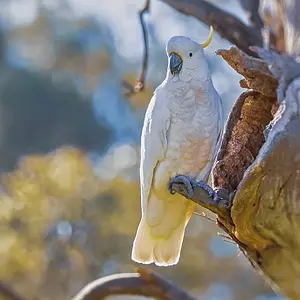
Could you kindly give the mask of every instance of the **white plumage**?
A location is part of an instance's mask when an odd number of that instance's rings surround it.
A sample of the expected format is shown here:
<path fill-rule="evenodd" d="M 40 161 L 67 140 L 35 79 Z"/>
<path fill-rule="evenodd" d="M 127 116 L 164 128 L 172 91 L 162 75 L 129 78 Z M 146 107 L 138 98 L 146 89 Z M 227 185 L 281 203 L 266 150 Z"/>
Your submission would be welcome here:
<path fill-rule="evenodd" d="M 141 157 L 140 170 L 141 192 L 142 216 L 133 245 L 132 254 L 132 259 L 137 262 L 146 264 L 154 263 L 159 266 L 168 266 L 176 264 L 179 260 L 185 229 L 195 209 L 195 204 L 178 194 L 171 195 L 168 190 L 168 183 L 170 179 L 179 174 L 207 182 L 214 160 L 222 132 L 222 107 L 220 99 L 212 83 L 210 72 L 202 49 L 210 43 L 212 33 L 211 29 L 209 40 L 202 45 L 186 37 L 180 36 L 171 38 L 167 44 L 167 52 L 169 59 L 166 80 L 156 89 L 148 107 L 145 117 L 141 140 Z"/>

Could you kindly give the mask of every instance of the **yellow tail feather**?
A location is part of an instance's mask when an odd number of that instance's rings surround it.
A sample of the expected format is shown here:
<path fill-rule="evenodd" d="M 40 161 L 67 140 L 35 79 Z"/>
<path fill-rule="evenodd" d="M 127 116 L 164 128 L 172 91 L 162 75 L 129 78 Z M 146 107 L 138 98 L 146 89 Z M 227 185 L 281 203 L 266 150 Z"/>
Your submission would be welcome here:
<path fill-rule="evenodd" d="M 181 251 L 185 230 L 185 229 L 197 205 L 178 194 L 170 195 L 167 190 L 162 188 L 162 189 L 151 190 L 146 208 L 139 224 L 133 246 L 131 259 L 137 262 L 145 264 L 155 263 L 158 266 L 170 266 L 178 263 Z"/>
<path fill-rule="evenodd" d="M 177 264 L 179 260 L 184 235 L 185 227 L 185 222 L 182 222 L 174 231 L 168 239 L 159 238 L 155 238 L 151 236 L 150 228 L 147 223 L 144 217 L 141 220 L 138 228 L 136 237 L 133 244 L 132 255 L 132 260 L 133 260 L 139 263 L 147 264 L 154 263 L 158 266 L 169 266 Z"/>

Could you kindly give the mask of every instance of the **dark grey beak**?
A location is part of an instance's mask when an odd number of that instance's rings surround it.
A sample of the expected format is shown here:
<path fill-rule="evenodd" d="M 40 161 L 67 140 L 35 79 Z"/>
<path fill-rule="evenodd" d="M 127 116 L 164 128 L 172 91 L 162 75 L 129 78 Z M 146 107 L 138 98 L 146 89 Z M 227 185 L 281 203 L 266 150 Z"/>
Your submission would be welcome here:
<path fill-rule="evenodd" d="M 181 57 L 177 54 L 175 53 L 171 53 L 170 58 L 170 71 L 172 75 L 179 74 L 180 70 L 181 72 L 183 62 Z"/>

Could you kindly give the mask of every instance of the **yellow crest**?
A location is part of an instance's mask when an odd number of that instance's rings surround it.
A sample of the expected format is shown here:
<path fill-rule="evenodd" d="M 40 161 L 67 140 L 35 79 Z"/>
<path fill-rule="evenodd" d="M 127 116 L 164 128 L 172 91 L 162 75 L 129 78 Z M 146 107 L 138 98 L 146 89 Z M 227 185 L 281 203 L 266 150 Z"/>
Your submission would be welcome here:
<path fill-rule="evenodd" d="M 211 43 L 213 34 L 213 28 L 214 27 L 210 26 L 210 30 L 209 35 L 207 39 L 203 44 L 202 42 L 202 47 L 205 48 Z"/>

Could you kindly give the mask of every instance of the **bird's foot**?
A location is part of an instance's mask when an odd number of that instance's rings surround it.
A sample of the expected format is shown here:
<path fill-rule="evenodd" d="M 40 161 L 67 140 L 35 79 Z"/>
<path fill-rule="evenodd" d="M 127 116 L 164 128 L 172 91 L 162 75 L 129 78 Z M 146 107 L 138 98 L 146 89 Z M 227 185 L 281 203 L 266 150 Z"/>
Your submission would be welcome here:
<path fill-rule="evenodd" d="M 176 192 L 175 190 L 174 192 L 173 185 L 175 183 L 182 183 L 186 187 L 187 195 L 186 195 L 188 199 L 191 199 L 194 194 L 194 191 L 192 183 L 189 178 L 183 175 L 178 175 L 176 176 L 170 180 L 168 185 L 168 189 L 171 194 L 175 194 Z"/>
<path fill-rule="evenodd" d="M 197 204 L 219 215 L 226 219 L 230 220 L 230 207 L 235 193 L 228 193 L 228 191 L 222 188 L 218 189 L 214 189 L 204 182 L 191 179 L 183 175 L 178 175 L 169 181 L 169 192 L 172 194 L 178 193 L 191 200 Z"/>
<path fill-rule="evenodd" d="M 215 191 L 214 193 L 214 191 L 209 185 L 202 181 L 193 181 L 192 186 L 195 187 L 197 187 L 195 186 L 202 188 L 206 193 L 207 191 L 208 196 L 212 198 L 214 198 Z"/>

